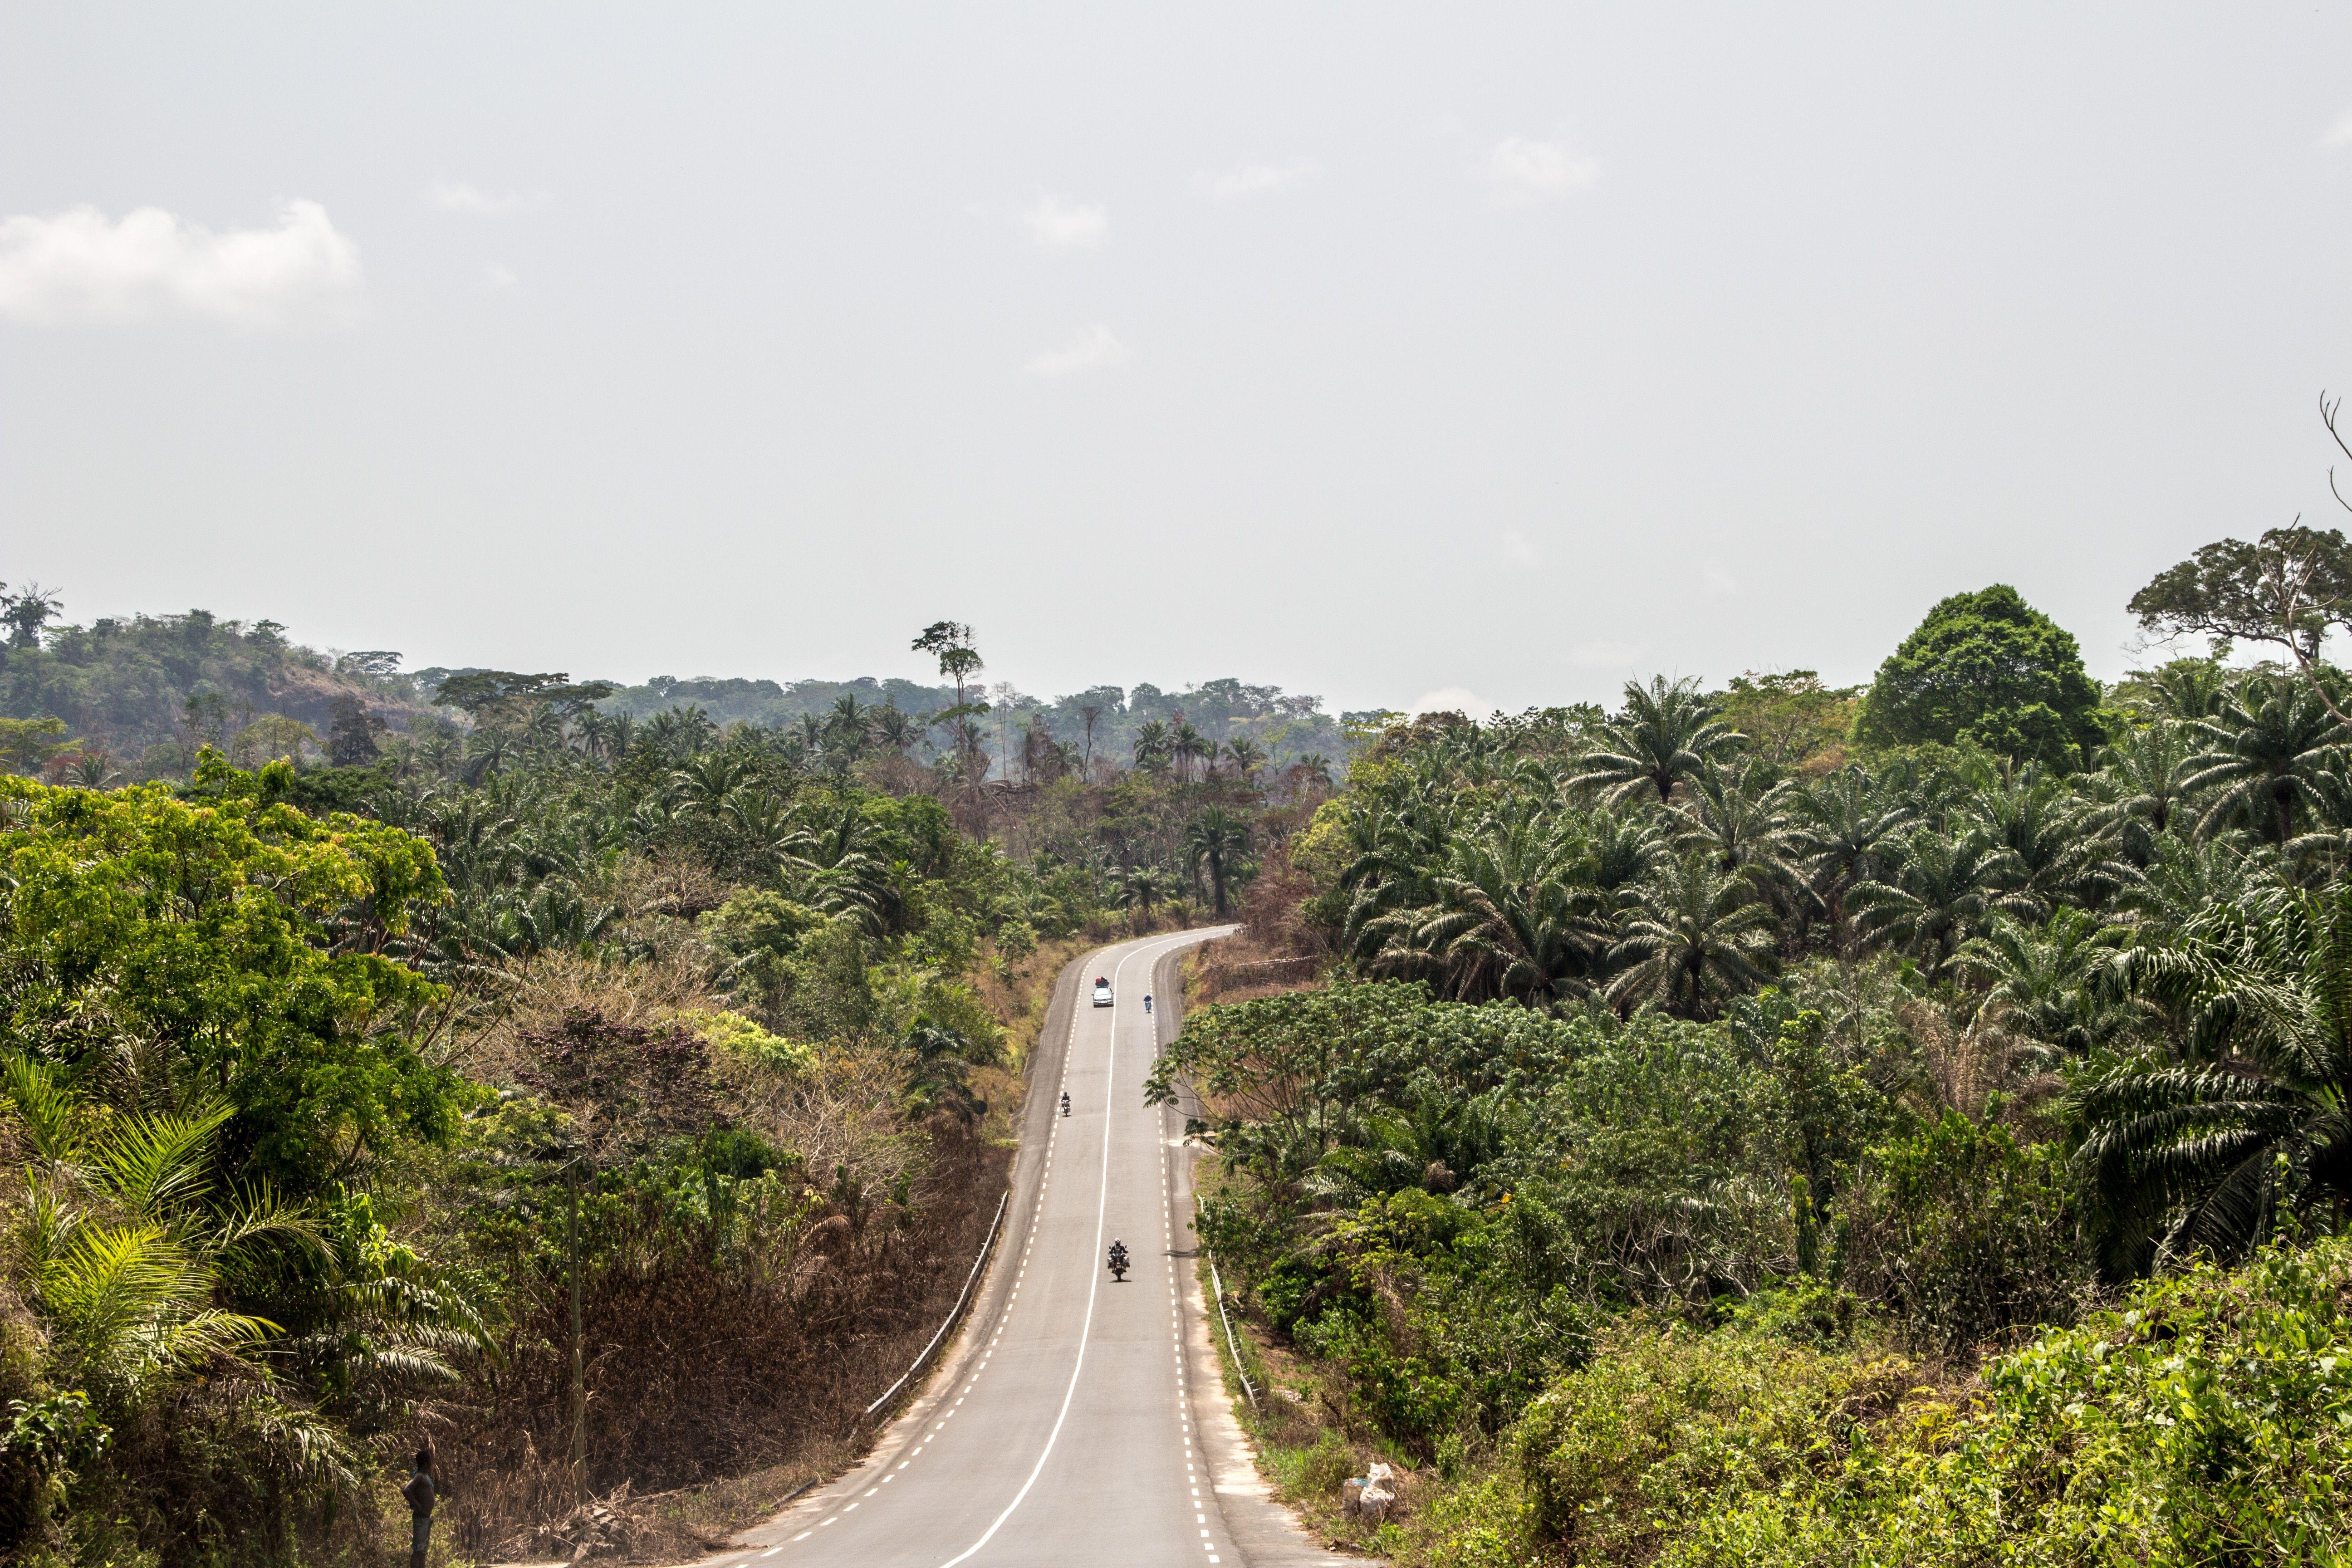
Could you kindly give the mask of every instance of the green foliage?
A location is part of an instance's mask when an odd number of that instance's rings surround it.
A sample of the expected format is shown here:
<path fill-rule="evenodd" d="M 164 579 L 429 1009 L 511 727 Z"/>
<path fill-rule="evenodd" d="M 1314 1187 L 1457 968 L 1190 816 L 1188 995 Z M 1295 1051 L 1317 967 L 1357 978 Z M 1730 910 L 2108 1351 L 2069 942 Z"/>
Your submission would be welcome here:
<path fill-rule="evenodd" d="M 53 758 L 61 754 L 71 746 L 65 721 L 53 717 L 0 718 L 0 772 L 33 774 Z"/>
<path fill-rule="evenodd" d="M 2004 1127 L 1972 1123 L 1952 1110 L 1911 1138 L 1875 1147 L 1862 1163 L 1838 1218 L 1840 1274 L 1846 1288 L 1888 1314 L 1897 1330 L 1922 1352 L 1958 1359 L 2017 1330 L 2071 1321 L 2093 1289 L 2092 1270 L 2079 1235 L 2075 1186 L 2063 1150 L 2053 1144 L 2021 1145 Z"/>
<path fill-rule="evenodd" d="M 1762 1326 L 1769 1312 L 1702 1336 L 1680 1326 L 1627 1323 L 1587 1366 L 1555 1382 L 1507 1436 L 1503 1463 L 1412 1521 L 1402 1561 L 1475 1565 L 1553 1562 L 1805 1568 L 1809 1565 L 2134 1563 L 2336 1562 L 2352 1546 L 2344 1490 L 2352 1477 L 2352 1253 L 2335 1241 L 2304 1253 L 2269 1253 L 2234 1275 L 2206 1266 L 2140 1289 L 2125 1303 L 1990 1362 L 1975 1389 L 1922 1385 L 1921 1371 L 1873 1347 L 1858 1324 L 1853 1343 Z"/>
<path fill-rule="evenodd" d="M 237 773 L 215 761 L 199 776 L 215 792 L 211 805 L 190 805 L 152 784 L 105 795 L 0 779 L 14 820 L 0 835 L 0 957 L 10 981 L 5 1036 L 11 1048 L 78 1068 L 97 1064 L 123 1035 L 152 1041 L 169 1053 L 172 1079 L 203 1086 L 233 1107 L 221 1153 L 230 1172 L 272 1181 L 289 1193 L 317 1192 L 333 1174 L 317 1152 L 340 1148 L 347 1158 L 405 1137 L 445 1138 L 455 1123 L 456 1081 L 420 1054 L 415 1036 L 442 991 L 373 948 L 396 938 L 446 893 L 430 848 L 412 835 L 357 817 L 314 818 L 264 798 L 268 777 Z"/>
<path fill-rule="evenodd" d="M 0 657 L 0 724 L 56 721 L 96 752 L 135 777 L 184 776 L 193 766 L 200 744 L 224 745 L 259 719 L 276 718 L 325 735 L 334 724 L 333 703 L 357 703 L 362 713 L 404 718 L 423 711 L 413 687 L 384 666 L 341 664 L 287 642 L 277 622 L 231 622 L 197 609 L 183 615 L 98 620 L 89 626 L 48 626 Z M 11 764 L 24 772 L 42 758 Z"/>
<path fill-rule="evenodd" d="M 2074 638 L 2024 602 L 2013 588 L 1999 584 L 1979 592 L 1955 595 L 1941 601 L 1883 666 L 1864 701 L 1856 733 L 1864 742 L 1881 747 L 1969 742 L 2003 756 L 2069 771 L 2080 768 L 2104 740 L 2097 688 L 2084 671 Z"/>
<path fill-rule="evenodd" d="M 779 1074 L 793 1075 L 807 1072 L 814 1064 L 814 1053 L 809 1044 L 775 1035 L 742 1014 L 727 1010 L 683 1013 L 679 1019 L 698 1034 L 721 1056 L 741 1058 Z"/>
<path fill-rule="evenodd" d="M 1759 1332 L 1727 1330 L 1702 1337 L 1673 1326 L 1655 1328 L 1634 1324 L 1607 1345 L 1591 1365 L 1562 1379 L 1531 1405 L 1512 1436 L 1510 1451 L 1530 1508 L 1531 1534 L 1555 1542 L 1580 1563 L 1647 1563 L 1673 1547 L 1723 1500 L 1801 1483 L 1866 1441 L 1864 1418 L 1890 1408 L 1916 1375 L 1900 1360 L 1863 1362 Z"/>
<path fill-rule="evenodd" d="M 2125 1307 L 2044 1336 L 1987 1367 L 1981 1397 L 1966 1408 L 1935 1401 L 1878 1424 L 1872 1439 L 1777 1489 L 1722 1490 L 1704 1499 L 1665 1561 L 1683 1563 L 1916 1563 L 2122 1562 L 2182 1565 L 2240 1561 L 2335 1562 L 2352 1545 L 2344 1490 L 2352 1480 L 2352 1327 L 2344 1311 L 2352 1265 L 2341 1242 L 2304 1254 L 2272 1254 L 2234 1276 L 2209 1267 L 2137 1290 Z"/>
<path fill-rule="evenodd" d="M 1747 738 L 1750 753 L 1776 769 L 1799 770 L 1839 755 L 1855 720 L 1863 688 L 1827 688 L 1814 670 L 1793 670 L 1783 673 L 1759 675 L 1752 671 L 1733 679 L 1718 700 L 1723 721 Z"/>

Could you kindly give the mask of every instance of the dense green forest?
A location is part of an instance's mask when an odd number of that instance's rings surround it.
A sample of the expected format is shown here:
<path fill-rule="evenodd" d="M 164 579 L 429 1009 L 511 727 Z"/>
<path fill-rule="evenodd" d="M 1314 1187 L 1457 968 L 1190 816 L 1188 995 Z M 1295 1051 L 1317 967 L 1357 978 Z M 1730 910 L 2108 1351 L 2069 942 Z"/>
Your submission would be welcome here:
<path fill-rule="evenodd" d="M 1250 943 L 1318 967 L 1314 983 L 1255 986 L 1193 1012 L 1154 1082 L 1217 1148 L 1202 1229 L 1246 1320 L 1256 1429 L 1286 1488 L 1333 1533 L 1409 1561 L 1451 1564 L 2340 1562 L 2352 1547 L 2352 681 L 2320 657 L 2326 630 L 2352 624 L 2352 552 L 2340 534 L 2296 528 L 2207 548 L 2133 599 L 2148 631 L 2269 646 L 2282 661 L 2234 667 L 2227 645 L 2100 687 L 2065 633 L 2002 585 L 1940 602 L 1861 692 L 1827 691 L 1808 677 L 1629 683 L 1617 710 L 1549 710 L 1486 723 L 1442 714 L 1389 730 L 1244 900 Z M 1379 1458 L 1410 1475 L 1397 1508 L 1375 1523 L 1339 1512 L 1339 1482 Z M 1203 995 L 1226 994 L 1246 952 L 1202 969 Z"/>

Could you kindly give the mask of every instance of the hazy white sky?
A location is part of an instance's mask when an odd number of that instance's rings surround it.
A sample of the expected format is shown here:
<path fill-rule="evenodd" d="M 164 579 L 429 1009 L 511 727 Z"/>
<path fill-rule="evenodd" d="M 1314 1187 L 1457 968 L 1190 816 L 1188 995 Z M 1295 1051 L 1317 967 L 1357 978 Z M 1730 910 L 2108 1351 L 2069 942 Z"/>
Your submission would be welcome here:
<path fill-rule="evenodd" d="M 2095 673 L 2126 668 L 2130 592 L 2201 542 L 2323 513 L 2327 456 L 2315 399 L 2352 388 L 2352 16 L 2343 5 L 821 7 L 26 5 L 0 4 L 0 577 L 62 584 L 71 617 L 192 606 L 286 622 L 308 642 L 592 676 L 924 674 L 909 637 L 940 616 L 976 622 L 992 674 L 1036 692 L 1236 675 L 1369 707 L 1447 691 L 1505 707 L 1611 695 L 1627 674 L 1805 668 L 1859 681 L 1943 594 L 2007 580 L 2078 634 Z"/>

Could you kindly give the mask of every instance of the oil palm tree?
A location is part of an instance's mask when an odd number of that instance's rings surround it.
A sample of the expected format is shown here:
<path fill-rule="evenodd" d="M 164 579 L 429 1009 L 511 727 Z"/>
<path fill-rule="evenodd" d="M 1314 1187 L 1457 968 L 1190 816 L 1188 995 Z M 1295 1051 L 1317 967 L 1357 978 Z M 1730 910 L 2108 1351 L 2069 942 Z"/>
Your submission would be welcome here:
<path fill-rule="evenodd" d="M 1774 942 L 1772 915 L 1747 877 L 1719 872 L 1703 854 L 1662 861 L 1636 891 L 1610 962 L 1626 965 L 1606 989 L 1610 1001 L 1626 1010 L 1652 1003 L 1685 1016 L 1712 1017 L 1723 1000 L 1762 982 Z"/>
<path fill-rule="evenodd" d="M 1250 833 L 1246 820 L 1219 806 L 1209 806 L 1197 813 L 1187 826 L 1184 842 L 1188 855 L 1207 872 L 1215 916 L 1222 918 L 1228 912 L 1228 883 L 1238 863 L 1249 849 Z"/>
<path fill-rule="evenodd" d="M 2130 1031 L 2147 1021 L 2147 1009 L 2126 993 L 2116 959 L 2128 932 L 2079 909 L 2060 909 L 2040 926 L 1997 916 L 1956 955 L 1953 969 L 1984 988 L 1976 1015 L 2053 1052 L 2042 1066 L 2056 1067 L 2058 1055 L 2078 1058 L 2119 1045 Z"/>
<path fill-rule="evenodd" d="M 2315 780 L 2332 752 L 2352 739 L 2352 728 L 2338 721 L 2309 683 L 2294 678 L 2257 672 L 2243 677 L 2225 698 L 2217 712 L 2195 726 L 2206 743 L 2184 788 L 2216 792 L 2197 826 L 2200 836 L 2239 821 L 2276 847 L 2292 838 L 2298 814 L 2315 798 Z"/>
<path fill-rule="evenodd" d="M 1169 754 L 1176 765 L 1180 780 L 1189 779 L 1191 763 L 1213 756 L 1213 744 L 1192 723 L 1180 720 L 1169 733 L 1168 745 Z"/>
<path fill-rule="evenodd" d="M 2099 1200 L 2107 1262 L 2129 1269 L 2197 1246 L 2225 1257 L 2241 1255 L 2299 1213 L 2326 1208 L 2339 1217 L 2352 1202 L 2352 888 L 2315 894 L 2280 887 L 2237 903 L 2212 907 L 2192 920 L 2178 942 L 2129 953 L 2128 977 L 2189 1026 L 2167 1059 L 2129 1062 L 2103 1073 L 2077 1095 L 2075 1109 L 2086 1133 L 2078 1156 Z"/>
<path fill-rule="evenodd" d="M 2169 829 L 2174 816 L 2191 794 L 2187 783 L 2196 771 L 2190 764 L 2197 751 L 2195 733 L 2180 722 L 2166 720 L 2128 731 L 2102 751 L 2099 781 L 2107 793 L 2110 812 L 2145 826 L 2146 834 L 2161 835 Z"/>
<path fill-rule="evenodd" d="M 25 1201 L 11 1216 L 12 1244 L 62 1373 L 112 1413 L 133 1409 L 161 1386 L 215 1364 L 240 1365 L 259 1382 L 250 1352 L 280 1331 L 275 1323 L 217 1306 L 225 1277 L 275 1246 L 316 1247 L 315 1228 L 301 1212 L 280 1204 L 264 1188 L 218 1194 L 212 1178 L 230 1107 L 203 1101 L 174 1112 L 124 1112 L 83 1100 L 47 1066 L 18 1054 L 2 1063 L 9 1119 L 26 1158 Z"/>
<path fill-rule="evenodd" d="M 1994 781 L 1960 803 L 1961 810 L 2012 857 L 2015 891 L 2032 902 L 2032 918 L 2039 918 L 2063 904 L 2098 905 L 2136 874 L 2120 852 L 2121 822 L 2101 811 L 2034 763 L 2004 769 Z M 1966 831 L 1964 823 L 1950 823 L 1946 830 Z"/>
<path fill-rule="evenodd" d="M 1430 980 L 1446 995 L 1479 1002 L 1503 995 L 1538 1005 L 1587 992 L 1614 934 L 1607 917 L 1607 900 L 1582 874 L 1589 867 L 1576 837 L 1558 835 L 1544 815 L 1522 805 L 1518 810 L 1506 809 L 1451 840 L 1430 882 L 1430 900 L 1404 907 L 1377 925 L 1382 942 L 1372 966 L 1379 972 Z"/>
<path fill-rule="evenodd" d="M 1746 739 L 1717 717 L 1717 705 L 1700 692 L 1695 678 L 1669 682 L 1661 675 L 1645 687 L 1631 680 L 1624 687 L 1625 707 L 1622 716 L 1600 731 L 1594 746 L 1579 760 L 1576 773 L 1567 782 L 1570 787 L 1602 787 L 1612 805 L 1645 790 L 1654 790 L 1660 804 L 1672 804 L 1676 787 L 1738 746 Z"/>
<path fill-rule="evenodd" d="M 872 733 L 875 740 L 896 754 L 902 756 L 923 737 L 924 728 L 919 720 L 899 709 L 892 702 L 887 702 L 879 710 L 867 710 L 872 721 Z"/>
<path fill-rule="evenodd" d="M 755 876 L 767 876 L 780 870 L 805 871 L 814 866 L 809 858 L 815 846 L 814 837 L 799 821 L 789 802 L 776 792 L 742 784 L 730 791 L 722 799 L 728 859 Z"/>
<path fill-rule="evenodd" d="M 1694 777 L 1685 799 L 1673 807 L 1673 829 L 1686 846 L 1703 847 L 1724 872 L 1738 871 L 1749 867 L 1774 868 L 1782 862 L 1787 847 L 1787 805 L 1794 791 L 1787 782 L 1772 782 L 1765 766 L 1749 759 L 1707 769 Z"/>
<path fill-rule="evenodd" d="M 1887 940 L 1916 956 L 1928 981 L 1935 981 L 1958 950 L 1997 911 L 2031 915 L 2037 908 L 2031 897 L 2015 890 L 2020 870 L 2016 856 L 1980 827 L 1970 826 L 1955 837 L 1923 828 L 1905 837 L 1885 879 L 1859 881 L 1850 891 L 1846 903 L 1854 911 L 1856 932 L 1866 941 Z"/>
<path fill-rule="evenodd" d="M 1119 887 L 1126 906 L 1139 912 L 1142 930 L 1151 930 L 1152 904 L 1166 894 L 1165 874 L 1156 867 L 1141 864 L 1128 871 Z"/>
<path fill-rule="evenodd" d="M 1139 726 L 1134 733 L 1132 748 L 1136 767 L 1149 773 L 1156 763 L 1164 765 L 1169 759 L 1169 727 L 1163 721 L 1150 720 Z"/>
<path fill-rule="evenodd" d="M 1224 746 L 1224 753 L 1232 765 L 1234 776 L 1244 781 L 1251 780 L 1265 764 L 1265 753 L 1263 748 L 1245 737 L 1234 739 Z"/>
<path fill-rule="evenodd" d="M 101 750 L 83 752 L 65 768 L 65 782 L 76 787 L 95 790 L 108 789 L 124 782 L 124 776 L 106 752 Z"/>
<path fill-rule="evenodd" d="M 1848 930 L 1847 893 L 1858 883 L 1877 879 L 1892 861 L 1896 835 L 1916 817 L 1917 808 L 1865 770 L 1850 764 L 1796 794 L 1790 805 L 1790 842 L 1807 886 L 1825 910 L 1832 931 L 1843 937 Z"/>

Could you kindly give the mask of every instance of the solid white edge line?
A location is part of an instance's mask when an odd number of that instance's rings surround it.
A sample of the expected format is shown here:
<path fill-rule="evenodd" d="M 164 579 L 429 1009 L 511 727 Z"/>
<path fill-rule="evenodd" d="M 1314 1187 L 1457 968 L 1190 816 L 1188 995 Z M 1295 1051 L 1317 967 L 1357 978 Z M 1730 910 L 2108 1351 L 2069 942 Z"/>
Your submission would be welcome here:
<path fill-rule="evenodd" d="M 1060 1411 L 1034 1468 L 1007 1507 L 973 1544 L 942 1564 L 940 1568 L 954 1568 L 981 1551 L 1017 1510 L 1042 1474 L 1066 1421 L 1080 1379 L 1098 1291 L 1100 1272 L 1090 1268 L 1088 1302 L 1071 1377 Z M 1101 1236 L 1107 1222 L 1108 1190 L 1111 1122 L 1107 1108 L 1101 1184 L 1098 1197 L 1097 1251 L 1101 1249 Z M 1118 1004 L 1115 1000 L 1109 1049 L 1107 1055 L 1107 1072 L 1115 1079 Z M 1118 989 L 1123 989 L 1124 968 L 1145 950 L 1139 949 L 1121 961 L 1113 972 L 1121 977 Z M 1074 1038 L 1076 1015 L 1074 1006 L 1072 1030 Z"/>

